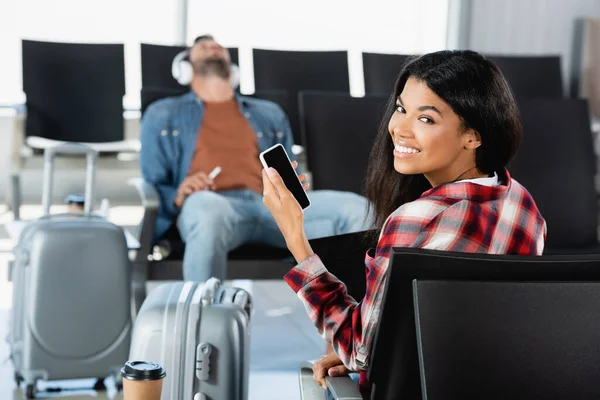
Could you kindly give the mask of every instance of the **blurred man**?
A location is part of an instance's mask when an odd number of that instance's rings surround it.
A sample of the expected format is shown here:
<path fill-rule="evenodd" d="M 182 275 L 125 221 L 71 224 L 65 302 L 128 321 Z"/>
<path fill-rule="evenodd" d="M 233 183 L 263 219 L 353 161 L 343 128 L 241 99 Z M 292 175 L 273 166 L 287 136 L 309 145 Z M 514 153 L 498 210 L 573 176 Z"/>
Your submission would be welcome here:
<path fill-rule="evenodd" d="M 197 38 L 188 53 L 193 70 L 190 92 L 181 96 L 164 99 L 151 104 L 143 116 L 141 131 L 141 166 L 143 177 L 160 192 L 161 201 L 155 237 L 159 238 L 175 223 L 186 245 L 183 265 L 185 280 L 204 281 L 212 276 L 225 279 L 227 253 L 243 244 L 254 243 L 285 248 L 285 241 L 269 212 L 262 203 L 262 166 L 258 157 L 260 152 L 278 143 L 282 144 L 291 158 L 293 138 L 287 117 L 281 108 L 274 103 L 236 94 L 230 83 L 231 67 L 229 53 L 208 34 Z M 305 212 L 305 228 L 308 238 L 329 236 L 367 229 L 367 199 L 352 193 L 329 191 L 313 191 L 309 193 L 311 205 Z M 212 180 L 209 175 L 216 167 L 220 167 L 221 173 Z"/>

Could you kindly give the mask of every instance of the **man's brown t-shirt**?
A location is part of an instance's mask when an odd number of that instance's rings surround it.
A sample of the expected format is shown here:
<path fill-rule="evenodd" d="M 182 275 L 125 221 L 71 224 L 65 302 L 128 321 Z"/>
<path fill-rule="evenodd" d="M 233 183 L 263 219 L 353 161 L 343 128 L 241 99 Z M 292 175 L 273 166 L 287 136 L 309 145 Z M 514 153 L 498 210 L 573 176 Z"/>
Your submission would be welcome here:
<path fill-rule="evenodd" d="M 236 189 L 249 189 L 258 193 L 262 193 L 262 166 L 258 158 L 259 152 L 256 133 L 241 112 L 235 99 L 224 102 L 204 102 L 204 114 L 188 176 L 200 171 L 209 174 L 215 167 L 220 166 L 223 171 L 213 180 L 217 191 Z"/>

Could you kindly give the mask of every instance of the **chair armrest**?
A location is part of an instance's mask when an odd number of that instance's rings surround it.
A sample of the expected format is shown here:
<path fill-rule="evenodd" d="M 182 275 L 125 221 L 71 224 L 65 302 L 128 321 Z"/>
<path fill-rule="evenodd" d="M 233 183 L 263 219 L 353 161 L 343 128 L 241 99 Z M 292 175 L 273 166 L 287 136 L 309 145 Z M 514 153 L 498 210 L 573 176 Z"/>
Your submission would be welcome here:
<path fill-rule="evenodd" d="M 322 400 L 327 398 L 327 392 L 314 381 L 313 376 L 313 362 L 309 361 L 305 361 L 300 364 L 299 379 L 301 398 L 303 400 Z M 332 395 L 334 399 L 341 400 L 362 400 L 363 398 L 353 380 L 347 376 L 342 377 L 326 377 L 326 381 L 328 390 Z"/>
<path fill-rule="evenodd" d="M 130 185 L 135 187 L 140 196 L 144 210 L 143 217 L 139 229 L 138 239 L 140 243 L 140 247 L 137 253 L 136 261 L 143 262 L 147 261 L 148 256 L 152 253 L 152 248 L 154 237 L 154 229 L 160 201 L 159 195 L 155 188 L 149 183 L 141 178 L 134 178 L 127 181 Z"/>
<path fill-rule="evenodd" d="M 83 144 L 95 150 L 100 153 L 139 153 L 141 148 L 140 140 L 122 140 L 124 141 L 92 143 L 88 142 L 83 142 Z M 69 143 L 64 141 L 56 140 L 34 136 L 28 136 L 25 141 L 26 145 L 32 148 L 40 150 L 45 150 L 54 146 Z"/>
<path fill-rule="evenodd" d="M 133 178 L 128 181 L 130 185 L 135 187 L 139 194 L 142 201 L 142 206 L 146 209 L 158 209 L 160 202 L 159 194 L 153 186 L 149 183 L 141 178 Z"/>
<path fill-rule="evenodd" d="M 328 389 L 332 394 L 334 399 L 343 400 L 362 400 L 363 398 L 357 386 L 353 380 L 348 376 L 336 377 L 332 377 L 326 376 L 326 382 Z"/>
<path fill-rule="evenodd" d="M 299 375 L 299 384 L 300 388 L 301 400 L 326 400 L 326 391 L 320 386 L 316 382 L 313 378 L 313 361 L 304 361 L 300 364 Z"/>
<path fill-rule="evenodd" d="M 141 199 L 144 210 L 143 216 L 139 229 L 138 239 L 140 246 L 136 253 L 133 265 L 132 276 L 132 315 L 137 315 L 146 296 L 146 282 L 148 278 L 148 265 L 149 261 L 152 257 L 152 252 L 156 219 L 160 202 L 159 194 L 153 186 L 141 178 L 132 178 L 127 183 L 135 187 Z"/>

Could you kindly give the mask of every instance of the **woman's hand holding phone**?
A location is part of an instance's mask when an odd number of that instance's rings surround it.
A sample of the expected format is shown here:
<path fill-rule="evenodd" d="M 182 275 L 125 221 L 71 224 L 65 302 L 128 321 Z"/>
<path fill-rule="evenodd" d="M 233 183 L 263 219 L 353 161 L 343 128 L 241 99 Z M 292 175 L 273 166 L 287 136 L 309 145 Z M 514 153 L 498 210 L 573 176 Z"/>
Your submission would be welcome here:
<path fill-rule="evenodd" d="M 308 242 L 303 228 L 304 218 L 303 210 L 296 199 L 286 186 L 278 172 L 273 168 L 263 169 L 263 202 L 272 215 L 284 237 L 288 248 L 298 263 L 299 263 L 314 254 Z M 307 177 L 304 173 L 298 177 L 304 189 L 308 189 Z M 296 169 L 298 165 L 296 161 L 291 164 Z"/>

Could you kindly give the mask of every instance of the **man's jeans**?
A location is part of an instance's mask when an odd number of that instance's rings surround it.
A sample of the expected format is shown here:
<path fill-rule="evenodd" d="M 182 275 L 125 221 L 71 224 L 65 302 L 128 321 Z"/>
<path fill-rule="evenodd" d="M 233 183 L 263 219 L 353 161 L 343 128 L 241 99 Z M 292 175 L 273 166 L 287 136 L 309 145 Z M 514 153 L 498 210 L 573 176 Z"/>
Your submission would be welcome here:
<path fill-rule="evenodd" d="M 248 190 L 235 190 L 223 192 L 199 191 L 189 196 L 185 201 L 178 219 L 178 226 L 181 236 L 186 244 L 183 266 L 185 280 L 205 281 L 212 277 L 226 279 L 227 253 L 244 244 L 261 244 L 284 248 L 286 243 L 272 216 L 262 202 L 262 195 Z M 308 239 L 323 237 L 370 229 L 371 221 L 366 218 L 368 199 L 353 193 L 334 191 L 309 191 L 311 206 L 305 210 L 305 219 L 304 228 Z"/>

